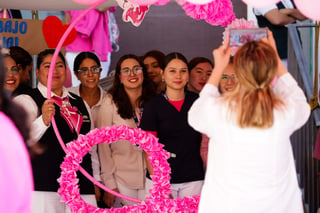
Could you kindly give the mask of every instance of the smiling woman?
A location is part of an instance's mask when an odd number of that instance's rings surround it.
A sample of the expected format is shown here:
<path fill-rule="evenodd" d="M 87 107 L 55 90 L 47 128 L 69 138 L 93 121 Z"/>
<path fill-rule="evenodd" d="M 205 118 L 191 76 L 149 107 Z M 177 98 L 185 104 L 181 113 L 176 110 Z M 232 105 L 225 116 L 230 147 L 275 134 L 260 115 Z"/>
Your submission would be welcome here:
<path fill-rule="evenodd" d="M 73 67 L 75 75 L 81 83 L 79 86 L 68 88 L 68 92 L 69 91 L 81 97 L 89 110 L 90 115 L 93 124 L 91 128 L 97 128 L 97 122 L 98 112 L 101 106 L 103 98 L 106 96 L 106 92 L 98 85 L 100 76 L 102 70 L 99 58 L 94 53 L 90 52 L 80 52 L 76 57 L 74 61 Z M 91 160 L 95 160 L 93 170 L 94 177 L 97 181 L 101 181 L 100 172 L 100 164 L 98 159 L 97 146 L 98 145 L 94 145 L 91 151 L 91 155 L 96 156 Z M 95 190 L 96 200 L 99 201 L 101 197 L 100 190 L 96 185 Z"/>
<path fill-rule="evenodd" d="M 11 94 L 18 86 L 20 82 L 20 78 L 19 69 L 17 65 L 15 60 L 9 55 L 6 55 L 4 56 L 5 66 L 7 70 L 6 78 L 4 83 L 4 89 L 10 93 Z"/>
<path fill-rule="evenodd" d="M 234 69 L 233 61 L 233 57 L 230 57 L 230 59 L 229 63 L 225 68 L 221 77 L 219 84 L 219 88 L 221 92 L 222 93 L 226 94 L 224 93 L 230 92 L 234 90 L 238 82 L 238 79 Z"/>
<path fill-rule="evenodd" d="M 67 89 L 70 91 L 82 97 L 89 106 L 91 110 L 93 116 L 94 124 L 96 121 L 96 114 L 100 106 L 102 100 L 107 93 L 98 85 L 100 76 L 102 70 L 100 61 L 98 57 L 94 53 L 90 52 L 80 52 L 76 57 L 74 61 L 73 70 L 76 76 L 81 83 L 79 86 L 74 87 Z"/>
<path fill-rule="evenodd" d="M 61 137 L 65 143 L 77 139 L 79 134 L 85 134 L 89 132 L 91 128 L 91 123 L 89 111 L 82 99 L 78 96 L 67 91 L 63 86 L 66 78 L 66 70 L 65 59 L 60 52 L 55 63 L 52 79 L 52 89 L 53 97 L 47 97 L 47 91 L 49 68 L 52 62 L 53 56 L 55 49 L 46 49 L 38 54 L 37 61 L 36 72 L 39 83 L 36 88 L 21 95 L 15 97 L 15 101 L 22 105 L 28 113 L 30 128 L 30 139 L 27 144 L 32 147 L 40 147 L 41 152 L 34 156 L 31 160 L 34 177 L 35 190 L 33 194 L 33 207 L 32 212 L 36 213 L 45 212 L 49 209 L 58 212 L 64 212 L 66 205 L 60 202 L 57 192 L 59 186 L 56 180 L 60 174 L 60 165 L 65 154 L 56 136 L 53 128 L 52 121 L 54 119 L 61 133 Z M 90 182 L 81 174 L 79 178 L 80 192 L 82 197 L 90 204 L 96 206 L 96 202 L 94 194 L 94 185 Z M 87 154 L 84 158 L 81 164 L 91 176 L 93 173 L 93 168 L 94 156 Z"/>
<path fill-rule="evenodd" d="M 117 63 L 113 85 L 109 93 L 104 99 L 99 112 L 98 121 L 98 127 L 118 125 L 125 125 L 129 127 L 138 127 L 144 103 L 154 95 L 154 90 L 152 82 L 149 78 L 143 63 L 136 55 L 123 55 Z M 99 154 L 101 165 L 101 175 L 103 183 L 109 188 L 124 195 L 141 200 L 145 200 L 145 171 L 146 165 L 144 159 L 142 150 L 137 147 L 126 140 L 121 140 L 116 143 L 109 144 L 105 143 L 99 144 Z M 135 203 L 118 197 L 116 198 L 111 194 L 105 191 L 104 198 L 104 202 L 110 207 L 120 207 L 124 205 L 131 205 Z"/>
<path fill-rule="evenodd" d="M 29 127 L 26 122 L 27 115 L 23 109 L 15 103 L 12 100 L 6 93 L 4 87 L 5 85 L 6 71 L 2 54 L 2 46 L 0 41 L 0 127 L 0 163 L 1 161 L 0 170 L 0 212 L 23 213 L 31 213 L 31 201 L 33 186 L 31 165 L 28 151 L 27 151 L 25 142 L 29 137 Z"/>
<path fill-rule="evenodd" d="M 187 113 L 192 104 L 199 96 L 193 92 L 185 91 L 185 87 L 189 79 L 188 63 L 185 57 L 180 53 L 175 52 L 168 54 L 164 59 L 163 68 L 163 79 L 166 85 L 165 90 L 150 100 L 145 106 L 140 126 L 144 130 L 150 132 L 159 138 L 159 143 L 163 144 L 165 150 L 169 152 L 170 156 L 168 160 L 171 168 L 171 180 L 170 180 L 172 195 L 173 198 L 189 196 L 200 194 L 203 182 L 204 176 L 203 164 L 200 155 L 200 150 L 201 134 L 190 127 L 187 122 Z M 146 183 L 146 192 L 150 190 L 153 184 L 148 174 L 147 176 Z M 147 159 L 148 170 L 149 174 L 153 176 L 153 171 Z"/>

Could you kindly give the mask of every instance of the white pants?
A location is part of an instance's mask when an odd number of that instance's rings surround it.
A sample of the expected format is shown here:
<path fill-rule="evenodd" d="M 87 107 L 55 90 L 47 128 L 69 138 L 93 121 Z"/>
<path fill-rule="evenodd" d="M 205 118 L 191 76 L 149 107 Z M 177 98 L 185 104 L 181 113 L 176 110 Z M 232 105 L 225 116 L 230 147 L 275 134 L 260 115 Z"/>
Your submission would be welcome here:
<path fill-rule="evenodd" d="M 120 193 L 121 194 L 126 195 L 126 196 L 141 200 L 145 200 L 145 189 L 131 189 L 126 187 L 122 185 L 117 181 L 116 182 L 117 186 Z M 116 197 L 115 199 L 114 208 L 119 208 L 126 205 L 132 205 L 139 204 L 125 199 L 119 198 L 121 197 Z"/>
<path fill-rule="evenodd" d="M 69 213 L 71 212 L 69 208 L 65 203 L 61 201 L 61 199 L 60 194 L 59 196 L 57 192 L 34 191 L 33 194 L 32 209 L 32 213 Z M 97 207 L 97 203 L 94 194 L 90 195 L 81 195 L 81 197 L 84 201 L 85 202 L 93 206 Z"/>
<path fill-rule="evenodd" d="M 178 198 L 176 197 L 182 198 L 186 196 L 190 197 L 196 195 L 200 194 L 201 192 L 204 181 L 202 179 L 201 181 L 197 181 L 187 182 L 183 183 L 171 184 L 171 191 L 173 198 Z M 146 178 L 146 194 L 149 195 L 150 195 L 149 191 L 153 186 L 153 181 L 148 178 Z"/>
<path fill-rule="evenodd" d="M 66 52 L 66 56 L 65 57 L 69 68 L 72 76 L 72 86 L 78 86 L 80 83 L 80 81 L 79 81 L 74 73 L 73 69 L 74 61 L 75 57 L 81 52 Z M 108 56 L 108 61 L 103 62 L 101 61 L 100 60 L 102 71 L 100 75 L 100 79 L 107 77 L 109 70 L 111 58 L 111 53 L 109 53 Z"/>

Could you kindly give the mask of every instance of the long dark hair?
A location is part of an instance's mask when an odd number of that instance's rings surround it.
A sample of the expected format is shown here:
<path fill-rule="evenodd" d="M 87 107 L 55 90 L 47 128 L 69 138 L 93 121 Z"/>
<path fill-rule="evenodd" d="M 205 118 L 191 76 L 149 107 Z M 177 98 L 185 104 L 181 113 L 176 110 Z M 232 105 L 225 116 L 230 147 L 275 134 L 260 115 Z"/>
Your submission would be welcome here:
<path fill-rule="evenodd" d="M 130 100 L 126 92 L 125 91 L 123 84 L 121 84 L 120 79 L 120 75 L 121 65 L 125 59 L 133 59 L 137 61 L 142 68 L 143 66 L 143 76 L 144 78 L 142 86 L 142 95 L 138 98 L 139 105 L 148 100 L 155 95 L 155 89 L 154 85 L 148 76 L 148 74 L 143 63 L 138 56 L 132 54 L 128 54 L 123 56 L 119 59 L 119 60 L 116 65 L 115 74 L 113 84 L 109 92 L 112 96 L 114 102 L 118 108 L 118 114 L 124 119 L 128 119 L 133 118 L 133 108 L 131 104 Z"/>
<path fill-rule="evenodd" d="M 21 134 L 25 142 L 29 139 L 29 127 L 26 122 L 27 120 L 27 115 L 24 109 L 20 106 L 14 103 L 9 96 L 9 95 L 4 89 L 4 82 L 6 75 L 6 70 L 4 66 L 4 62 L 2 54 L 0 53 L 0 111 L 1 111 L 9 117 L 13 122 Z M 0 48 L 0 52 L 1 52 L 1 46 Z"/>

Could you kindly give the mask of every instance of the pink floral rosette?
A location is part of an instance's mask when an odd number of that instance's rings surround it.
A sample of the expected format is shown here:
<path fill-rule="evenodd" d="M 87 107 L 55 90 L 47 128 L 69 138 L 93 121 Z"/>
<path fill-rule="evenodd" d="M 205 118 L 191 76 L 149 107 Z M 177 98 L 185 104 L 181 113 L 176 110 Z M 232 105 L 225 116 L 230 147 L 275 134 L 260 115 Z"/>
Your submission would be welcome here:
<path fill-rule="evenodd" d="M 170 189 L 170 174 L 171 170 L 167 161 L 169 157 L 168 153 L 163 149 L 163 145 L 158 143 L 158 139 L 151 134 L 139 129 L 121 125 L 119 126 L 105 127 L 100 129 L 96 129 L 85 135 L 80 135 L 78 139 L 67 144 L 67 149 L 66 156 L 61 166 L 61 175 L 58 181 L 60 183 L 60 187 L 58 191 L 62 201 L 68 205 L 73 213 L 86 212 L 104 213 L 115 212 L 124 213 L 126 212 L 145 213 L 162 212 L 160 213 L 171 212 L 184 212 L 197 213 L 200 195 L 189 197 L 173 199 L 169 199 Z M 150 196 L 139 204 L 131 206 L 125 206 L 121 208 L 103 209 L 97 208 L 86 203 L 81 199 L 76 172 L 82 169 L 79 164 L 82 160 L 83 156 L 87 154 L 95 144 L 116 142 L 118 140 L 126 140 L 135 145 L 137 145 L 149 155 L 149 159 L 154 171 L 152 178 L 154 185 L 150 192 Z"/>
<path fill-rule="evenodd" d="M 185 11 L 187 15 L 197 20 L 201 20 L 202 19 L 206 21 L 208 23 L 212 25 L 217 25 L 226 26 L 230 24 L 235 18 L 235 15 L 233 11 L 233 6 L 231 1 L 229 0 L 212 0 L 212 1 L 206 4 L 194 4 L 187 1 L 182 6 Z"/>

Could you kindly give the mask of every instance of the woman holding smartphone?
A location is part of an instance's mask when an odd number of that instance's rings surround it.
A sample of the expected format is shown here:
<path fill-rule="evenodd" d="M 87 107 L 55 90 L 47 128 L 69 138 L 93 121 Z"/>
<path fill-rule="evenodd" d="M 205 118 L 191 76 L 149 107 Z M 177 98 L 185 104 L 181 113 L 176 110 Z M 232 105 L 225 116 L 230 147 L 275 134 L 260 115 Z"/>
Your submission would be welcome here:
<path fill-rule="evenodd" d="M 310 114 L 310 108 L 305 96 L 295 80 L 289 73 L 281 61 L 276 51 L 276 46 L 271 32 L 268 32 L 268 38 L 264 38 L 260 41 L 249 41 L 238 50 L 234 58 L 234 67 L 238 80 L 238 84 L 234 90 L 221 96 L 217 89 L 222 74 L 229 61 L 231 50 L 227 42 L 214 51 L 215 67 L 206 85 L 200 94 L 199 98 L 189 110 L 189 122 L 192 127 L 208 135 L 210 139 L 207 170 L 205 183 L 201 195 L 199 209 L 199 213 L 224 212 L 229 213 L 233 212 L 244 213 L 251 212 L 260 213 L 264 212 L 281 213 L 303 213 L 301 192 L 298 185 L 290 138 L 291 134 L 305 124 Z M 273 88 L 272 80 L 278 76 L 278 80 Z"/>

